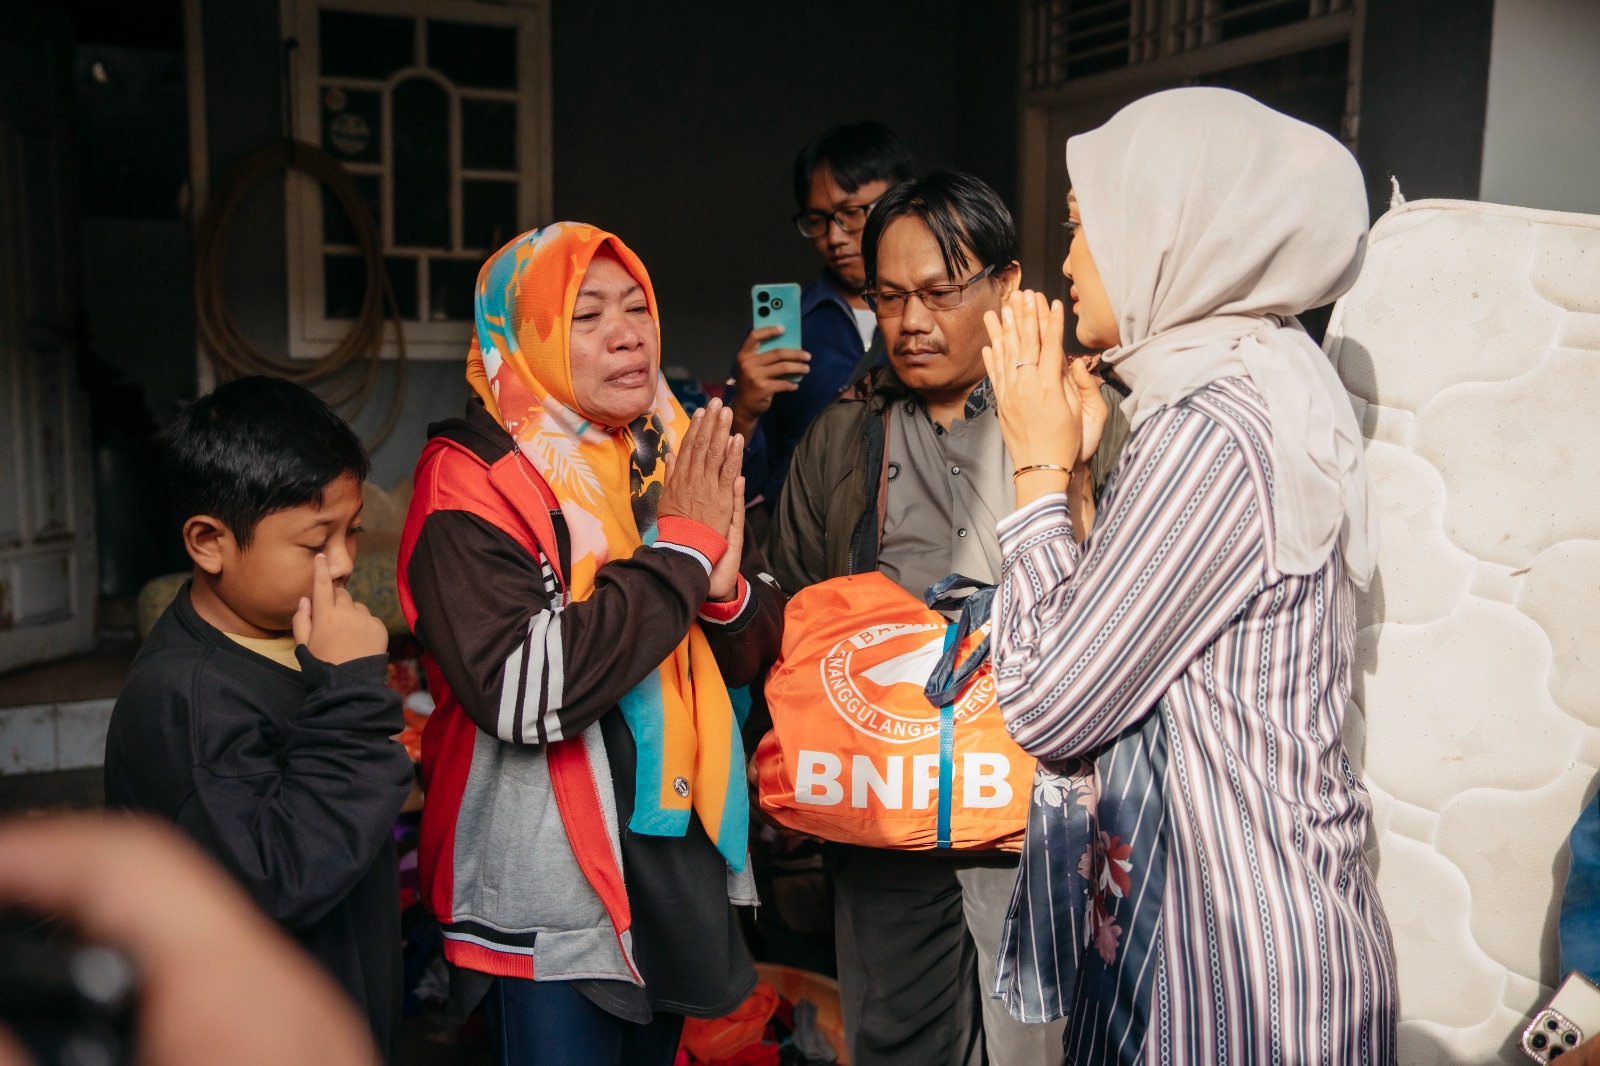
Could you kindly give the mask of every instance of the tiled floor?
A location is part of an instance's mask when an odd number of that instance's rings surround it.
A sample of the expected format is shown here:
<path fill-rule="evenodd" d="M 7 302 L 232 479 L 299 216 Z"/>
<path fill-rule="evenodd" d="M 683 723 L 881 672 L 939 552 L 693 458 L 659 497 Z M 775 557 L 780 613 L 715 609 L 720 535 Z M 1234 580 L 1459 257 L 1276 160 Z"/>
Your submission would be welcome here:
<path fill-rule="evenodd" d="M 98 808 L 103 805 L 104 795 L 102 770 L 96 768 L 43 773 L 0 776 L 0 817 L 12 813 L 25 811 Z"/>
<path fill-rule="evenodd" d="M 60 782 L 18 780 L 35 777 L 69 775 L 91 770 L 96 783 L 93 794 L 80 802 L 99 802 L 98 769 L 103 763 L 105 738 L 111 711 L 136 650 L 132 640 L 107 640 L 92 654 L 0 675 L 0 805 L 8 809 L 31 805 L 21 800 L 31 789 L 43 797 L 59 797 Z M 67 793 L 82 797 L 84 791 L 73 784 Z M 77 781 L 71 775 L 61 781 Z"/>
<path fill-rule="evenodd" d="M 0 708 L 106 698 L 114 698 L 121 688 L 137 649 L 136 643 L 131 638 L 103 641 L 101 647 L 90 654 L 0 674 Z"/>

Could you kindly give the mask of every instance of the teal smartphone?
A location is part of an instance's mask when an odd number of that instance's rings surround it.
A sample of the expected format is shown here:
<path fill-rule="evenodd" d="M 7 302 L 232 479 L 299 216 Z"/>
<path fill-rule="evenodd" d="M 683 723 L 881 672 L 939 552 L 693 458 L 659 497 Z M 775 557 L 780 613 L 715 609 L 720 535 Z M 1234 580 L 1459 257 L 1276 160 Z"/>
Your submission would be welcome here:
<path fill-rule="evenodd" d="M 766 351 L 778 348 L 802 349 L 801 330 L 801 287 L 794 283 L 755 284 L 751 290 L 752 312 L 752 328 L 776 325 L 783 327 L 784 333 L 759 343 L 758 351 Z M 804 373 L 782 375 L 787 380 L 797 382 L 804 377 Z"/>

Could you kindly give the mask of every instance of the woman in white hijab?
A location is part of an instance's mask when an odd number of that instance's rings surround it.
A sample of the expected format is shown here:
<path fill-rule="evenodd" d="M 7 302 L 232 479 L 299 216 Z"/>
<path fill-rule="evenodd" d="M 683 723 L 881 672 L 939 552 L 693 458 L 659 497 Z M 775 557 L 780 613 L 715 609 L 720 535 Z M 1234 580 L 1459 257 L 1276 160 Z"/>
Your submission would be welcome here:
<path fill-rule="evenodd" d="M 1368 213 L 1358 165 L 1333 138 L 1232 91 L 1192 87 L 1148 96 L 1067 145 L 1071 248 L 1065 264 L 1081 339 L 1132 389 L 1124 407 L 1134 429 L 1093 514 L 1087 475 L 1106 411 L 1084 362 L 1062 356 L 1063 306 L 1023 292 L 989 326 L 993 345 L 985 353 L 1016 475 L 1018 509 L 999 526 L 1004 561 L 993 637 L 1000 701 L 1013 736 L 1043 762 L 997 988 L 1022 1018 L 1071 1017 L 1065 1045 L 1071 1063 L 1393 1063 L 1396 991 L 1389 930 L 1363 850 L 1371 806 L 1340 742 L 1354 640 L 1353 588 L 1370 577 L 1375 542 L 1359 430 L 1338 377 L 1292 316 L 1334 299 L 1353 283 L 1363 257 Z"/>

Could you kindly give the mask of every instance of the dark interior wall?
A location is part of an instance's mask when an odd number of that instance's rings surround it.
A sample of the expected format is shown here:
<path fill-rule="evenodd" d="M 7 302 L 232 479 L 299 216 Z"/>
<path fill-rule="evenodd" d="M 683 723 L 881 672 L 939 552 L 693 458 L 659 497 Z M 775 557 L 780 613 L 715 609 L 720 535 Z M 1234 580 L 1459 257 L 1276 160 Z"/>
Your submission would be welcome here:
<path fill-rule="evenodd" d="M 819 270 L 815 254 L 792 229 L 791 161 L 806 140 L 834 123 L 874 117 L 894 127 L 911 147 L 920 169 L 957 165 L 987 179 L 1010 201 L 1016 181 L 1017 0 L 887 0 L 867 5 L 830 0 L 752 5 L 723 1 L 697 4 L 551 4 L 553 218 L 583 219 L 614 230 L 638 252 L 652 274 L 663 310 L 663 363 L 710 381 L 722 378 L 748 322 L 748 289 L 759 281 L 809 281 Z M 282 57 L 277 0 L 202 0 L 211 178 L 280 133 Z M 274 179 L 261 185 L 233 222 L 229 307 L 260 347 L 281 351 L 288 336 L 282 182 Z M 374 456 L 374 480 L 387 485 L 409 473 L 429 421 L 457 412 L 464 393 L 459 362 L 412 363 L 403 422 Z M 373 406 L 380 408 L 394 377 L 388 368 Z M 377 425 L 379 411 L 355 419 L 359 431 Z"/>
<path fill-rule="evenodd" d="M 285 135 L 282 100 L 284 54 L 278 0 L 202 0 L 201 11 L 206 114 L 205 119 L 209 181 L 213 188 L 224 175 L 255 151 Z M 263 351 L 285 353 L 288 339 L 284 181 L 282 175 L 270 175 L 249 192 L 234 216 L 226 265 L 228 306 L 240 327 Z"/>
<path fill-rule="evenodd" d="M 68 20 L 71 46 L 72 130 L 81 254 L 81 283 L 77 286 L 80 380 L 89 402 L 100 595 L 110 597 L 132 596 L 152 576 L 180 568 L 186 561 L 174 538 L 155 432 L 195 393 L 196 377 L 189 234 L 180 201 L 188 179 L 188 125 L 180 5 L 174 0 L 64 0 L 52 6 Z"/>
<path fill-rule="evenodd" d="M 117 421 L 109 423 L 96 402 L 96 441 L 141 434 L 168 422 L 195 393 L 195 335 L 189 231 L 179 203 L 189 178 L 189 138 L 181 35 L 131 46 L 78 37 L 73 73 L 79 185 L 83 211 L 83 321 L 86 359 L 98 367 L 89 386 L 98 398 L 115 378 Z"/>
<path fill-rule="evenodd" d="M 951 114 L 954 130 L 950 164 L 985 179 L 1014 210 L 1018 210 L 1017 177 L 1019 158 L 1021 4 L 1015 0 L 960 0 L 956 6 L 956 39 L 961 48 L 947 50 L 950 73 L 971 73 L 961 78 Z"/>
<path fill-rule="evenodd" d="M 746 324 L 749 286 L 761 281 L 810 279 L 818 268 L 812 251 L 791 229 L 790 162 L 804 141 L 830 124 L 873 116 L 897 128 L 923 167 L 958 165 L 988 179 L 1008 198 L 1014 193 L 1017 4 L 954 0 L 886 2 L 863 7 L 835 1 L 809 5 L 630 5 L 625 20 L 605 5 L 552 5 L 553 218 L 580 218 L 615 230 L 635 248 L 650 269 L 663 306 L 664 362 L 705 380 L 721 378 Z M 281 61 L 276 0 L 207 0 L 204 10 L 212 178 L 279 131 Z M 240 322 L 262 347 L 282 347 L 287 332 L 281 182 L 263 184 L 234 221 L 229 303 Z M 388 484 L 408 474 L 429 421 L 455 412 L 463 392 L 459 363 L 413 363 L 401 425 L 375 456 L 375 479 Z M 379 419 L 374 410 L 356 419 L 357 429 L 370 430 Z M 380 408 L 394 377 L 389 371 L 372 407 Z"/>
<path fill-rule="evenodd" d="M 986 178 L 1010 201 L 1016 192 L 1017 0 L 743 5 L 724 2 L 692 5 L 629 5 L 622 19 L 614 6 L 552 4 L 554 218 L 584 218 L 615 229 L 643 255 L 662 297 L 666 362 L 706 380 L 722 377 L 745 327 L 751 283 L 810 279 L 818 271 L 813 252 L 792 230 L 791 160 L 802 143 L 830 124 L 874 116 L 898 129 L 922 168 L 957 166 Z M 145 406 L 162 426 L 196 390 L 189 228 L 179 210 L 178 191 L 188 172 L 181 7 L 175 0 L 57 0 L 72 16 L 86 113 L 104 126 L 80 131 L 87 172 L 84 237 L 86 323 L 97 354 L 144 392 Z M 212 186 L 252 151 L 282 135 L 282 51 L 278 0 L 202 0 L 208 176 Z M 227 304 L 239 326 L 265 351 L 282 352 L 288 343 L 285 223 L 282 178 L 270 175 L 243 202 L 229 229 Z M 375 454 L 375 480 L 388 485 L 409 473 L 429 422 L 457 411 L 463 392 L 460 362 L 412 363 L 400 427 Z M 396 378 L 385 366 L 378 392 L 354 423 L 365 434 L 378 426 Z M 111 80 L 93 84 L 92 64 L 106 63 Z M 142 85 L 135 111 L 129 86 Z"/>
<path fill-rule="evenodd" d="M 208 174 L 213 187 L 233 168 L 258 149 L 285 135 L 283 116 L 284 52 L 278 0 L 201 0 L 201 20 L 204 61 Z M 262 351 L 276 354 L 288 351 L 288 296 L 286 222 L 283 176 L 267 175 L 244 197 L 228 229 L 226 301 L 237 324 Z M 401 417 L 393 432 L 373 450 L 373 481 L 386 487 L 410 475 L 430 422 L 458 412 L 462 393 L 460 364 L 412 362 L 407 369 Z M 369 440 L 385 420 L 398 378 L 393 364 L 385 364 L 366 406 L 351 418 L 356 431 Z M 315 140 L 314 132 L 296 130 L 298 137 Z"/>
<path fill-rule="evenodd" d="M 1428 197 L 1477 199 L 1479 192 L 1488 90 L 1493 0 L 1370 0 L 1365 14 L 1357 156 L 1367 177 L 1369 201 L 1374 218 L 1384 212 L 1390 199 L 1390 175 L 1396 176 L 1407 200 Z"/>
<path fill-rule="evenodd" d="M 94 432 L 97 445 L 147 434 L 150 424 L 164 425 L 196 389 L 189 233 L 182 216 L 181 197 L 189 176 L 186 90 L 180 7 L 174 0 L 72 0 L 61 8 L 69 20 L 74 50 L 71 74 L 74 101 L 73 136 L 81 211 L 83 356 L 88 369 L 86 384 L 95 400 Z"/>
<path fill-rule="evenodd" d="M 910 146 L 920 170 L 959 164 L 1002 186 L 1015 185 L 1015 3 L 980 5 L 999 14 L 979 18 L 980 6 L 948 0 L 891 0 L 870 4 L 825 0 L 811 4 L 631 4 L 625 20 L 606 4 L 553 4 L 554 214 L 611 228 L 636 249 L 652 274 L 663 312 L 664 361 L 708 379 L 721 378 L 748 323 L 749 287 L 759 282 L 808 281 L 819 271 L 815 254 L 788 222 L 795 208 L 790 174 L 793 157 L 807 139 L 836 123 L 873 117 L 892 126 Z M 974 114 L 991 101 L 999 114 Z"/>

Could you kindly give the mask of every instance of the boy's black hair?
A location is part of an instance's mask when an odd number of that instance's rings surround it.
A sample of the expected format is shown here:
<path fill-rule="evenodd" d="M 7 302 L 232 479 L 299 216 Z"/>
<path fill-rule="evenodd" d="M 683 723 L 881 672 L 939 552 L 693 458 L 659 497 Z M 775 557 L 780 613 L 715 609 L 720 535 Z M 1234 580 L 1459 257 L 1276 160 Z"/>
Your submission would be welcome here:
<path fill-rule="evenodd" d="M 361 441 L 335 411 L 304 387 L 281 379 L 253 376 L 224 383 L 188 407 L 172 427 L 166 458 L 166 470 L 176 517 L 180 524 L 197 515 L 211 515 L 224 523 L 242 548 L 248 545 L 259 522 L 272 513 L 306 504 L 320 505 L 326 487 L 346 473 L 364 481 L 371 465 Z"/>
<path fill-rule="evenodd" d="M 861 245 L 868 289 L 876 288 L 877 247 L 883 231 L 890 223 L 907 214 L 918 216 L 928 227 L 939 246 L 949 279 L 963 282 L 969 274 L 986 265 L 1000 272 L 1017 260 L 1016 230 L 1010 211 L 992 188 L 976 177 L 956 171 L 942 170 L 896 186 L 879 199 L 863 230 Z M 978 267 L 971 267 L 968 250 L 978 259 Z"/>
<path fill-rule="evenodd" d="M 809 198 L 812 177 L 818 169 L 826 165 L 839 186 L 847 193 L 853 193 L 862 185 L 879 180 L 888 180 L 892 185 L 907 180 L 914 174 L 912 156 L 901 140 L 887 126 L 875 121 L 865 121 L 831 128 L 807 144 L 796 157 L 793 167 L 793 185 L 797 204 L 804 209 Z"/>

